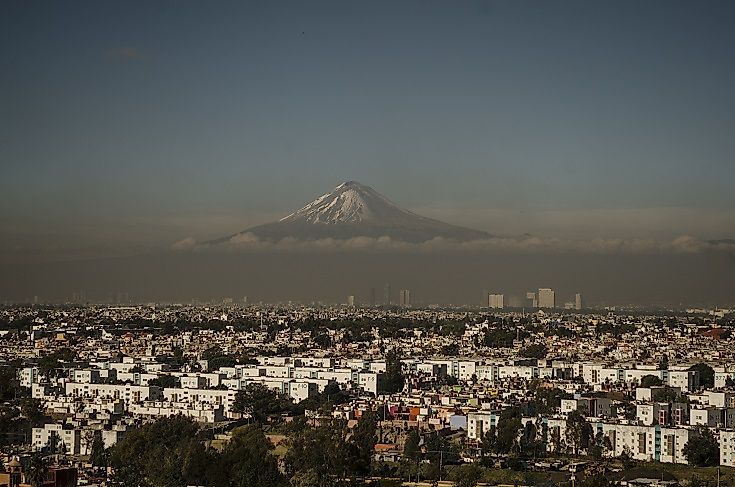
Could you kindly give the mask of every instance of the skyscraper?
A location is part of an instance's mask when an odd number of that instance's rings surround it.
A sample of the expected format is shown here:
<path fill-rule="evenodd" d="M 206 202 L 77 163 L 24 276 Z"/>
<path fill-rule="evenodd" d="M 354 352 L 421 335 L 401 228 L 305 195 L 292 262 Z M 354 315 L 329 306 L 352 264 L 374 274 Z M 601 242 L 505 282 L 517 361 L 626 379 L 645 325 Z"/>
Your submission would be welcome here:
<path fill-rule="evenodd" d="M 391 287 L 390 283 L 386 283 L 384 287 L 384 296 L 383 303 L 384 305 L 388 305 L 392 304 L 391 297 Z"/>
<path fill-rule="evenodd" d="M 404 289 L 400 291 L 399 301 L 400 305 L 400 306 L 405 307 L 411 306 L 411 303 L 410 290 L 406 289 Z"/>
<path fill-rule="evenodd" d="M 376 289 L 373 287 L 371 287 L 370 290 L 370 305 L 371 307 L 375 307 L 376 305 Z"/>
<path fill-rule="evenodd" d="M 538 308 L 555 308 L 555 293 L 552 289 L 548 288 L 540 288 L 538 291 Z"/>
<path fill-rule="evenodd" d="M 580 293 L 577 293 L 575 296 L 575 309 L 577 310 L 581 310 L 583 306 L 582 301 L 582 297 Z"/>
<path fill-rule="evenodd" d="M 488 294 L 488 307 L 495 309 L 504 309 L 504 294 Z"/>
<path fill-rule="evenodd" d="M 534 292 L 527 292 L 526 295 L 526 299 L 530 301 L 531 301 L 532 307 L 534 308 L 538 307 L 538 303 L 536 293 Z"/>
<path fill-rule="evenodd" d="M 355 305 L 355 296 L 353 295 L 349 295 L 347 298 L 347 305 L 350 307 L 354 307 Z"/>

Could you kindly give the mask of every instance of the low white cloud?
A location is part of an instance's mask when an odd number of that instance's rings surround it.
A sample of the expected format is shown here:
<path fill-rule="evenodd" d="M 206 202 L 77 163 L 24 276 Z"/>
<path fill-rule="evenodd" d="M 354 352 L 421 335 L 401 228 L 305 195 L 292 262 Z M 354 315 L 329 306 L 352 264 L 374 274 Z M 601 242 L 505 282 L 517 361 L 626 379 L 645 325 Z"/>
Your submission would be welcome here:
<path fill-rule="evenodd" d="M 176 251 L 180 251 L 193 250 L 197 245 L 197 241 L 192 237 L 188 237 L 178 241 L 171 245 L 171 249 Z"/>
<path fill-rule="evenodd" d="M 198 243 L 191 236 L 173 244 L 172 249 L 179 251 L 214 252 L 243 252 L 266 251 L 291 252 L 383 252 L 448 253 L 551 253 L 612 254 L 693 254 L 707 252 L 735 252 L 735 241 L 705 241 L 689 236 L 680 236 L 671 240 L 606 238 L 598 238 L 586 240 L 531 236 L 526 235 L 517 237 L 497 237 L 467 241 L 460 241 L 438 237 L 428 241 L 416 243 L 395 240 L 386 236 L 377 238 L 365 237 L 358 237 L 347 239 L 331 239 L 301 240 L 289 237 L 276 241 L 262 239 L 251 233 L 242 233 L 234 236 L 227 241 L 218 244 Z"/>

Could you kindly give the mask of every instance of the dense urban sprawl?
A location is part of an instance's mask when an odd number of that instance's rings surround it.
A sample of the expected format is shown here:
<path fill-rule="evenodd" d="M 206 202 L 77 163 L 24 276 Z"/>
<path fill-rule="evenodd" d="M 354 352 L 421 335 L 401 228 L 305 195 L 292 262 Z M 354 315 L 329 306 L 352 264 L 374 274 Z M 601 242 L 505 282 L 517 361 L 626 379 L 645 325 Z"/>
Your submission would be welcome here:
<path fill-rule="evenodd" d="M 579 310 L 449 310 L 400 307 L 322 307 L 230 306 L 16 306 L 0 309 L 0 451 L 5 473 L 0 473 L 0 485 L 294 485 L 399 485 L 403 482 L 448 481 L 461 486 L 500 483 L 523 485 L 606 485 L 611 484 L 705 485 L 707 481 L 735 482 L 735 320 L 730 312 L 637 315 Z"/>

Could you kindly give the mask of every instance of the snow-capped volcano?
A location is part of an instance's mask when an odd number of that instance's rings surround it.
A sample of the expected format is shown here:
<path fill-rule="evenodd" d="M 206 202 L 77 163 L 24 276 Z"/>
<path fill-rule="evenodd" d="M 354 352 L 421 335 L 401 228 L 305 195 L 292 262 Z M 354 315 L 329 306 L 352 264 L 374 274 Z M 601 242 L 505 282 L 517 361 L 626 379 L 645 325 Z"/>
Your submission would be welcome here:
<path fill-rule="evenodd" d="M 489 237 L 488 233 L 452 225 L 421 216 L 399 207 L 370 187 L 354 181 L 347 181 L 303 207 L 278 221 L 254 227 L 211 243 L 221 243 L 235 240 L 240 236 L 250 234 L 265 240 L 276 241 L 289 237 L 301 240 L 313 240 L 329 238 L 338 239 L 348 239 L 358 237 L 369 237 L 373 238 L 388 237 L 394 240 L 412 242 L 423 242 L 438 237 L 464 241 Z"/>

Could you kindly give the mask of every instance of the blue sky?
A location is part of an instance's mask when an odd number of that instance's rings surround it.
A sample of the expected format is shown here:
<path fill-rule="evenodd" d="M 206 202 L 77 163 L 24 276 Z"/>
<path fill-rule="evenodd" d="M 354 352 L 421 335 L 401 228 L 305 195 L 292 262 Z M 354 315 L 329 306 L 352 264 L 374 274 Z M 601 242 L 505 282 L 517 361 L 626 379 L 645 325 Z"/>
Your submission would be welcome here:
<path fill-rule="evenodd" d="M 86 247 L 141 247 L 161 245 L 189 236 L 212 238 L 280 217 L 349 178 L 368 184 L 405 207 L 453 222 L 503 234 L 528 232 L 546 235 L 735 238 L 735 93 L 735 4 L 729 1 L 439 2 L 7 2 L 0 7 L 0 161 L 2 165 L 0 219 L 5 246 Z"/>

